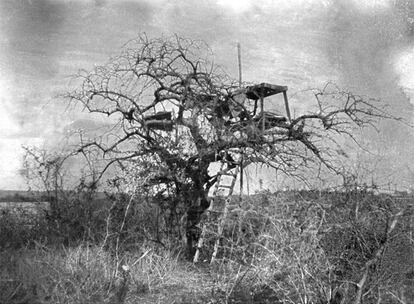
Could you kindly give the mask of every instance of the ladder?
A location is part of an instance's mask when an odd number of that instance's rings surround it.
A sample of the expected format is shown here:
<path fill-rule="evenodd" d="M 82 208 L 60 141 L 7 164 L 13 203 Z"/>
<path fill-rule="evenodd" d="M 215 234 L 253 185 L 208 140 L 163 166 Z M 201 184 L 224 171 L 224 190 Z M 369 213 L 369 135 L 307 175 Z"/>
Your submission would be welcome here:
<path fill-rule="evenodd" d="M 222 196 L 226 197 L 222 214 L 219 224 L 218 228 L 216 241 L 215 241 L 213 253 L 211 259 L 210 264 L 214 263 L 216 257 L 219 249 L 220 241 L 223 231 L 229 208 L 230 203 L 237 177 L 239 173 L 242 163 L 242 159 L 243 155 L 238 151 L 234 152 L 234 153 L 239 155 L 239 160 L 232 162 L 233 167 L 230 167 L 230 163 L 224 158 L 222 158 L 219 170 L 217 174 L 217 180 L 213 192 L 213 198 L 207 211 L 207 217 L 213 212 L 215 197 Z M 206 220 L 203 225 L 201 234 L 198 242 L 196 252 L 194 256 L 193 262 L 197 263 L 199 259 L 200 252 L 203 246 L 204 241 L 208 228 L 207 229 L 208 220 Z M 229 184 L 226 184 L 225 176 L 229 176 L 231 180 Z M 227 194 L 223 195 L 220 195 L 220 192 L 224 192 L 227 191 Z M 224 153 L 228 153 L 227 151 Z"/>

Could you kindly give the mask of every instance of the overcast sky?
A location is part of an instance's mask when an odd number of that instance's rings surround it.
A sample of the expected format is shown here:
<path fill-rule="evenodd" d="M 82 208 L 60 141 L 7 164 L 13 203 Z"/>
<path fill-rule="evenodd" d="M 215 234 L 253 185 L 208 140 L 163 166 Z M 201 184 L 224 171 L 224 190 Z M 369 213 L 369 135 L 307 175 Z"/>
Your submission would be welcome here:
<path fill-rule="evenodd" d="M 408 121 L 413 122 L 414 88 L 414 0 L 290 0 L 270 1 L 226 0 L 218 1 L 114 0 L 79 1 L 61 0 L 1 0 L 0 8 L 0 189 L 25 189 L 24 181 L 18 174 L 22 160 L 21 145 L 54 146 L 71 126 L 81 126 L 93 123 L 87 114 L 66 110 L 66 101 L 55 96 L 71 89 L 71 76 L 80 69 L 89 69 L 105 63 L 111 55 L 116 55 L 124 43 L 145 31 L 149 37 L 173 34 L 206 41 L 215 52 L 215 61 L 237 79 L 237 60 L 236 45 L 239 41 L 242 47 L 243 81 L 266 82 L 289 86 L 289 94 L 298 111 L 302 108 L 300 102 L 294 98 L 295 92 L 311 87 L 318 87 L 331 80 L 358 93 L 381 98 L 389 104 L 391 112 L 403 115 Z M 414 131 L 394 123 L 384 123 L 378 138 L 380 149 L 390 151 L 384 171 L 392 171 L 407 184 L 414 184 Z"/>

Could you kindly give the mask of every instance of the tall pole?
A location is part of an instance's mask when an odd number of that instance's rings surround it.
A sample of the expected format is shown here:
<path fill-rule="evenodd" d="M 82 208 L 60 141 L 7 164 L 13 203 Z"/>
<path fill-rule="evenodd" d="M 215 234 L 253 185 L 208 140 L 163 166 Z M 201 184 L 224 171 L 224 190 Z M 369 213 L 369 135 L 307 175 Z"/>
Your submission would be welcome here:
<path fill-rule="evenodd" d="M 243 86 L 242 85 L 242 73 L 241 54 L 241 47 L 240 43 L 237 43 L 238 59 L 239 80 L 239 87 Z M 241 149 L 242 153 L 241 152 L 240 163 L 240 200 L 242 200 L 243 190 L 243 156 L 244 158 L 243 151 L 244 153 L 243 149 Z"/>
<path fill-rule="evenodd" d="M 238 57 L 239 79 L 239 87 L 241 87 L 242 83 L 242 73 L 241 56 L 241 47 L 240 43 L 237 43 Z"/>

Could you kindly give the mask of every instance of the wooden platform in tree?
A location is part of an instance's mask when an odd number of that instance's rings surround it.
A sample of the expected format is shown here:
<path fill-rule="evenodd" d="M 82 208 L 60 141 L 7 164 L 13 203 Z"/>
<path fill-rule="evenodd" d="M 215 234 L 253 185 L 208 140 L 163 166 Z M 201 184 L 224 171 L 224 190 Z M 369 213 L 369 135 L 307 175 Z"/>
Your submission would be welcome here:
<path fill-rule="evenodd" d="M 288 87 L 286 86 L 275 85 L 266 83 L 263 83 L 252 86 L 248 86 L 246 89 L 246 95 L 249 99 L 256 100 L 260 99 L 261 97 L 264 98 L 277 94 L 285 92 L 288 90 Z"/>

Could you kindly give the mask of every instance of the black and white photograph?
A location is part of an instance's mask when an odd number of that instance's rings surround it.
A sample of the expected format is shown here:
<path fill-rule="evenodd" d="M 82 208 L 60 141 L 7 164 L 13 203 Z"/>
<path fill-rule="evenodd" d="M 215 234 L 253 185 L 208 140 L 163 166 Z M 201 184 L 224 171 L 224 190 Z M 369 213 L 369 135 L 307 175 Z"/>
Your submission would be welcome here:
<path fill-rule="evenodd" d="M 0 0 L 0 304 L 367 304 L 414 304 L 414 0 L 7 0 Z"/>

